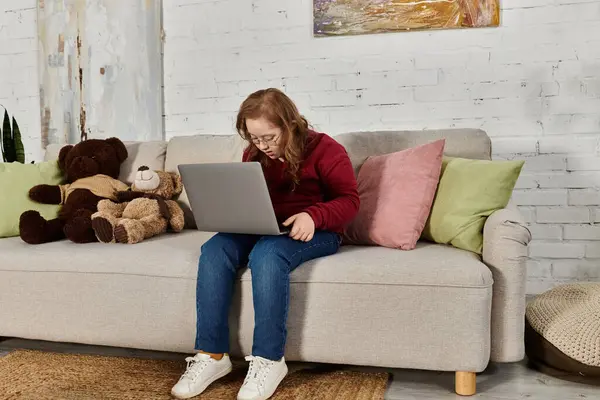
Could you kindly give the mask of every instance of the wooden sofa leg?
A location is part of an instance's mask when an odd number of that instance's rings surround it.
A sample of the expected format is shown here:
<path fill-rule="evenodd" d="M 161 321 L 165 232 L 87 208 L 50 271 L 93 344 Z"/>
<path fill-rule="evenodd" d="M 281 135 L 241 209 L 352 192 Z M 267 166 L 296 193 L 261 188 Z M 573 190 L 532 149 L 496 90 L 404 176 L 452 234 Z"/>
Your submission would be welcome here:
<path fill-rule="evenodd" d="M 476 373 L 474 372 L 457 371 L 455 377 L 455 390 L 458 395 L 465 396 L 470 396 L 476 394 Z"/>

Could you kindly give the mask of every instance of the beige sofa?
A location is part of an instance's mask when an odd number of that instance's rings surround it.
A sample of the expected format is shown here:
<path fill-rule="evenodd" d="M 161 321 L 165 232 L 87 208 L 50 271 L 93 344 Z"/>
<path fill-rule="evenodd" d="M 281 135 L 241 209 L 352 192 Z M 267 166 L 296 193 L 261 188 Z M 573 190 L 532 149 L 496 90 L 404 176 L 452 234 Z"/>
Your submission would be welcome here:
<path fill-rule="evenodd" d="M 306 263 L 292 274 L 291 304 L 286 358 L 290 360 L 447 371 L 457 371 L 457 391 L 465 395 L 473 391 L 475 373 L 485 369 L 489 361 L 510 362 L 521 360 L 524 356 L 523 339 L 525 302 L 526 253 L 530 235 L 517 211 L 505 209 L 492 214 L 485 226 L 483 259 L 473 253 L 442 245 L 421 242 L 415 250 L 405 251 L 376 247 L 343 247 L 338 254 Z M 180 234 L 169 234 L 134 245 L 104 244 L 99 243 L 80 245 L 65 241 L 36 246 L 27 245 L 18 238 L 0 239 L 0 336 L 183 352 L 193 352 L 195 332 L 195 294 L 197 263 L 201 244 L 212 235 L 189 228 Z M 167 142 L 127 143 L 130 156 L 122 171 L 122 179 L 130 181 L 136 168 L 141 165 L 175 171 L 179 163 L 240 161 L 243 143 L 236 135 L 176 137 Z M 335 138 L 347 148 L 357 172 L 367 156 L 392 152 L 446 137 L 446 155 L 480 159 L 490 159 L 491 145 L 488 136 L 481 130 L 348 133 Z M 240 356 L 251 353 L 253 318 L 250 271 L 241 274 L 231 313 L 232 354 Z M 47 152 L 46 159 L 55 158 L 59 149 L 52 145 Z M 188 200 L 183 192 L 180 201 L 185 206 Z"/>

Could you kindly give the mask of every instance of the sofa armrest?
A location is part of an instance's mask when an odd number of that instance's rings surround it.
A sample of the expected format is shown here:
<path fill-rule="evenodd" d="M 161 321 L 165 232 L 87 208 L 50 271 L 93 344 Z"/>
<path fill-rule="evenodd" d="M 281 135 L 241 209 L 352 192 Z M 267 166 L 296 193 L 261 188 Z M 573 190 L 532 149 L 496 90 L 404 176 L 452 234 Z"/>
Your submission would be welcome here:
<path fill-rule="evenodd" d="M 491 270 L 494 282 L 493 287 L 491 322 L 491 361 L 500 362 L 515 362 L 524 358 L 524 323 L 526 303 L 526 286 L 527 272 L 526 261 L 528 257 L 527 247 L 531 239 L 531 234 L 518 210 L 510 208 L 498 210 L 489 216 L 484 227 L 483 261 Z"/>

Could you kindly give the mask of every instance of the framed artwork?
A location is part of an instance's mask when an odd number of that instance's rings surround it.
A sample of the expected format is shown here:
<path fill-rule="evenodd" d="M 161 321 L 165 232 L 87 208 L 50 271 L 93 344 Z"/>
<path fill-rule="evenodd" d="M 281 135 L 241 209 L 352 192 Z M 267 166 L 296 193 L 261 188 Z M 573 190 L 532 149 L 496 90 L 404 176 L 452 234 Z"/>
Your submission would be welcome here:
<path fill-rule="evenodd" d="M 118 137 L 124 141 L 163 140 L 162 99 L 162 0 L 38 0 L 38 47 L 42 129 L 42 145 L 45 149 L 48 143 L 64 144 L 94 138 Z"/>
<path fill-rule="evenodd" d="M 314 24 L 314 36 L 331 36 L 354 35 L 415 30 L 488 27 L 499 26 L 499 0 L 313 0 Z"/>

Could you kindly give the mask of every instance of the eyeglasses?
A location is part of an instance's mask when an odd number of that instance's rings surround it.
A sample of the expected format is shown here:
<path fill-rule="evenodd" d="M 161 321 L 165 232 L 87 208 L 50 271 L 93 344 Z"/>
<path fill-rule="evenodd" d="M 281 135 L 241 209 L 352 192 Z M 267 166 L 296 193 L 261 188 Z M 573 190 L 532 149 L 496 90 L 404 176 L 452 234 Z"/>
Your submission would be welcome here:
<path fill-rule="evenodd" d="M 279 139 L 279 136 L 267 136 L 261 139 L 255 137 L 251 137 L 251 140 L 253 144 L 258 146 L 261 143 L 267 146 L 276 145 Z"/>

